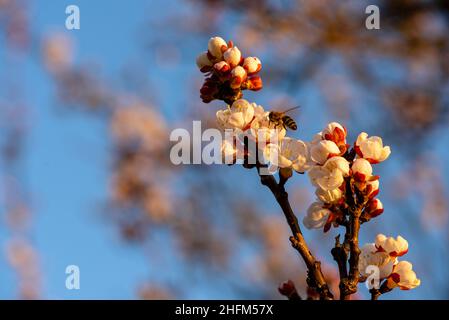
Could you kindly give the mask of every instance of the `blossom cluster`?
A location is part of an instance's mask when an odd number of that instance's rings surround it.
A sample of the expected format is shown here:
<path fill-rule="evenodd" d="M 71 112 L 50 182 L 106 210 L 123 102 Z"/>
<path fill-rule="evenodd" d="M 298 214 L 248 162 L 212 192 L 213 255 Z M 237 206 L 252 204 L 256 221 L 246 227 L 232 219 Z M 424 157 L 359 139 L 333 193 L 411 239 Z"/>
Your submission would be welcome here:
<path fill-rule="evenodd" d="M 304 225 L 308 228 L 323 228 L 327 232 L 332 225 L 337 226 L 344 222 L 349 213 L 349 207 L 354 204 L 359 206 L 362 211 L 361 220 L 365 222 L 383 213 L 383 203 L 375 197 L 379 194 L 379 176 L 373 175 L 372 164 L 377 164 L 387 159 L 391 152 L 388 146 L 384 147 L 381 137 L 369 137 L 367 133 L 363 132 L 359 135 L 352 150 L 346 140 L 347 136 L 347 129 L 339 123 L 333 122 L 327 125 L 324 130 L 318 133 L 310 143 L 310 157 L 311 167 L 308 173 L 311 182 L 316 188 L 317 201 L 312 204 L 303 220 Z"/>
<path fill-rule="evenodd" d="M 222 146 L 223 159 L 230 159 L 233 164 L 239 160 L 253 160 L 252 164 L 271 164 L 272 168 L 280 168 L 282 172 L 286 172 L 290 175 L 293 170 L 302 174 L 309 169 L 309 164 L 308 147 L 306 143 L 300 140 L 285 136 L 287 132 L 285 128 L 270 121 L 269 116 L 270 111 L 266 111 L 263 107 L 254 103 L 251 103 L 244 99 L 238 99 L 232 105 L 228 106 L 224 109 L 217 111 L 216 116 L 218 126 L 224 130 L 230 130 L 232 133 L 232 139 L 227 139 L 223 141 Z M 252 144 L 254 148 L 248 148 L 248 143 Z"/>
<path fill-rule="evenodd" d="M 420 285 L 420 281 L 412 269 L 412 264 L 407 261 L 399 261 L 398 258 L 404 256 L 408 251 L 408 242 L 400 236 L 396 238 L 386 236 L 382 234 L 378 234 L 374 243 L 366 243 L 361 249 L 361 253 L 359 261 L 359 270 L 362 277 L 367 277 L 371 274 L 369 266 L 374 266 L 379 269 L 379 280 L 387 280 L 383 283 L 389 290 L 397 287 L 403 290 L 407 290 L 412 289 Z"/>
<path fill-rule="evenodd" d="M 207 103 L 215 99 L 223 100 L 230 103 L 242 97 L 242 90 L 248 89 L 255 91 L 262 89 L 262 81 L 258 73 L 261 69 L 261 61 L 256 57 L 244 57 L 238 47 L 234 45 L 232 41 L 226 42 L 222 37 L 212 37 L 208 43 L 208 50 L 200 54 L 197 58 L 196 63 L 201 72 L 205 73 L 207 77 L 200 91 L 203 102 Z"/>
<path fill-rule="evenodd" d="M 337 261 L 339 266 L 349 262 L 351 271 L 347 274 L 340 273 L 340 289 L 346 296 L 354 293 L 352 287 L 359 282 L 358 274 L 366 281 L 370 273 L 369 266 L 378 268 L 380 279 L 385 292 L 397 287 L 403 290 L 411 289 L 420 285 L 420 281 L 412 269 L 411 263 L 397 259 L 408 252 L 408 242 L 400 236 L 395 239 L 379 234 L 374 243 L 369 243 L 358 249 L 358 232 L 361 224 L 367 222 L 383 213 L 383 204 L 378 198 L 380 183 L 380 177 L 373 172 L 373 166 L 387 160 L 391 153 L 390 147 L 383 145 L 382 138 L 361 132 L 353 144 L 347 143 L 348 130 L 338 122 L 331 122 L 309 142 L 300 140 L 287 136 L 287 126 L 284 120 L 294 121 L 283 113 L 266 110 L 262 106 L 248 101 L 242 98 L 242 89 L 258 90 L 262 88 L 262 82 L 257 74 L 261 68 L 260 59 L 253 57 L 243 58 L 239 50 L 231 42 L 227 43 L 220 37 L 212 37 L 208 45 L 208 51 L 201 54 L 197 59 L 197 64 L 201 71 L 208 75 L 201 89 L 201 98 L 207 103 L 215 99 L 223 100 L 227 104 L 225 108 L 216 112 L 217 125 L 225 132 L 225 139 L 222 143 L 221 152 L 226 164 L 242 163 L 245 168 L 257 167 L 260 175 L 273 173 L 279 171 L 279 183 L 275 180 L 277 191 L 286 195 L 284 187 L 286 181 L 292 177 L 294 171 L 301 174 L 306 173 L 315 189 L 316 200 L 309 207 L 302 223 L 309 229 L 322 229 L 325 233 L 332 227 L 346 226 L 344 247 L 340 246 L 338 236 L 335 249 L 343 247 L 343 261 Z M 292 283 L 288 283 L 279 290 L 290 298 L 295 291 Z M 261 168 L 269 168 L 268 173 L 261 173 Z M 333 251 L 334 259 L 339 259 L 337 251 Z M 304 244 L 297 250 L 308 250 Z M 349 252 L 351 258 L 347 261 Z"/>

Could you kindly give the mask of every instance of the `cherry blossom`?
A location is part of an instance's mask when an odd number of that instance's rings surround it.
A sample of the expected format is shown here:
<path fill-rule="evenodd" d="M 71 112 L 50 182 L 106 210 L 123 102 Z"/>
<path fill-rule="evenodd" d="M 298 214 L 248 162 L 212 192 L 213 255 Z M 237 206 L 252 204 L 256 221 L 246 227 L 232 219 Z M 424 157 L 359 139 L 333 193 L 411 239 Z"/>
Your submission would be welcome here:
<path fill-rule="evenodd" d="M 368 137 L 368 133 L 362 132 L 358 137 L 355 145 L 355 149 L 359 157 L 363 158 L 369 161 L 370 163 L 375 164 L 383 161 L 387 159 L 391 153 L 390 146 L 383 147 L 383 142 L 381 138 L 376 136 Z"/>
<path fill-rule="evenodd" d="M 227 104 L 225 108 L 216 112 L 216 119 L 219 127 L 233 134 L 232 139 L 222 142 L 221 152 L 226 164 L 240 163 L 247 170 L 256 168 L 262 184 L 268 187 L 279 204 L 292 231 L 290 239 L 294 248 L 299 251 L 308 266 L 308 275 L 317 285 L 313 290 L 321 289 L 320 298 L 333 299 L 332 293 L 328 292 L 326 282 L 303 236 L 288 198 L 287 183 L 293 176 L 293 171 L 308 174 L 311 183 L 315 188 L 316 201 L 309 206 L 302 222 L 307 229 L 322 229 L 325 233 L 333 226 L 344 232 L 335 238 L 335 246 L 330 252 L 338 264 L 340 273 L 340 294 L 345 299 L 356 292 L 359 281 L 372 280 L 373 267 L 378 268 L 380 280 L 384 283 L 370 291 L 373 299 L 397 287 L 405 291 L 421 285 L 410 263 L 398 259 L 408 252 L 408 242 L 400 236 L 393 238 L 378 233 L 374 243 L 368 243 L 359 249 L 360 226 L 383 213 L 385 208 L 377 196 L 380 190 L 380 176 L 375 175 L 373 166 L 387 159 L 391 152 L 390 147 L 384 146 L 381 138 L 376 136 L 370 137 L 363 131 L 354 143 L 347 144 L 348 130 L 338 122 L 330 122 L 308 142 L 287 136 L 290 131 L 276 122 L 270 115 L 270 110 L 242 98 L 244 90 L 260 90 L 263 86 L 259 73 L 262 65 L 258 57 L 246 56 L 229 40 L 228 44 L 222 37 L 214 37 L 209 40 L 208 51 L 200 54 L 196 61 L 198 68 L 207 76 L 199 93 L 205 103 L 218 99 Z M 291 299 L 294 288 L 294 284 L 290 281 L 281 285 L 279 291 Z"/>
<path fill-rule="evenodd" d="M 397 286 L 402 290 L 409 290 L 415 288 L 420 285 L 420 281 L 417 277 L 415 272 L 412 269 L 412 264 L 407 261 L 400 261 L 394 268 L 392 273 L 388 279 L 387 283 L 389 288 L 393 288 Z"/>
<path fill-rule="evenodd" d="M 310 152 L 311 154 L 311 159 L 318 164 L 323 165 L 330 157 L 335 156 L 340 154 L 340 151 L 337 145 L 333 142 L 329 140 L 322 140 L 315 143 L 312 143 Z"/>
<path fill-rule="evenodd" d="M 254 117 L 254 109 L 252 105 L 248 101 L 244 99 L 239 99 L 234 102 L 230 107 L 223 110 L 217 111 L 216 115 L 218 124 L 221 128 L 226 129 L 239 129 L 244 131 L 249 128 L 252 121 Z"/>
<path fill-rule="evenodd" d="M 333 213 L 328 209 L 323 207 L 323 203 L 317 202 L 315 202 L 308 208 L 306 216 L 303 219 L 303 223 L 306 228 L 311 229 L 318 229 L 323 228 L 328 220 L 329 216 Z"/>
<path fill-rule="evenodd" d="M 318 199 L 324 203 L 332 204 L 336 204 L 337 203 L 341 200 L 343 196 L 343 192 L 340 188 L 336 188 L 332 190 L 324 190 L 320 188 L 317 188 L 315 193 Z"/>
<path fill-rule="evenodd" d="M 268 145 L 266 149 L 265 156 L 269 159 L 271 163 L 282 168 L 291 168 L 298 172 L 305 172 L 309 168 L 308 161 L 308 146 L 302 141 L 287 137 L 281 140 L 280 146 L 272 144 Z"/>
<path fill-rule="evenodd" d="M 361 253 L 359 257 L 359 266 L 358 266 L 360 274 L 365 277 L 370 275 L 372 271 L 367 268 L 370 266 L 375 266 L 379 268 L 379 278 L 384 279 L 388 277 L 392 273 L 394 266 L 397 262 L 397 259 L 390 256 L 384 252 L 379 252 L 376 247 L 374 243 L 366 243 L 361 249 Z"/>
<path fill-rule="evenodd" d="M 263 83 L 261 77 L 257 74 L 261 69 L 261 61 L 256 57 L 244 57 L 241 51 L 230 41 L 227 43 L 222 37 L 212 37 L 208 43 L 208 50 L 200 54 L 197 58 L 196 62 L 198 67 L 206 76 L 200 91 L 203 102 L 208 103 L 216 99 L 222 100 L 231 105 L 236 100 L 242 98 L 243 95 L 242 90 L 248 90 L 257 91 L 263 88 Z"/>
<path fill-rule="evenodd" d="M 349 176 L 349 162 L 345 158 L 341 157 L 332 157 L 326 161 L 326 163 L 322 166 L 315 166 L 311 168 L 308 172 L 311 183 L 315 186 L 327 191 L 332 190 L 341 186 L 344 181 L 344 177 Z"/>
<path fill-rule="evenodd" d="M 285 128 L 280 128 L 270 121 L 268 116 L 269 112 L 264 110 L 262 106 L 252 103 L 254 111 L 254 119 L 251 123 L 251 133 L 255 140 L 259 139 L 263 139 L 267 144 L 273 141 L 279 142 L 285 137 L 287 132 Z"/>
<path fill-rule="evenodd" d="M 403 237 L 399 236 L 395 239 L 392 237 L 387 237 L 382 234 L 376 236 L 375 245 L 379 252 L 385 252 L 393 257 L 400 257 L 408 252 L 408 242 Z"/>

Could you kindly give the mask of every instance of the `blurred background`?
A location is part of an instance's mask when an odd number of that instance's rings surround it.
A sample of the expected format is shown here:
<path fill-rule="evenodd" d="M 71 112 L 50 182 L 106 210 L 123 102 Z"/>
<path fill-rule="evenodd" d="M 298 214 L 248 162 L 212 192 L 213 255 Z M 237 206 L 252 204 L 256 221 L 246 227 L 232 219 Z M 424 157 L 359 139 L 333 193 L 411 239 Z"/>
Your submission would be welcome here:
<path fill-rule="evenodd" d="M 374 168 L 381 177 L 381 196 L 386 212 L 361 228 L 361 243 L 372 242 L 377 233 L 407 238 L 411 247 L 405 258 L 413 263 L 422 285 L 408 292 L 396 290 L 381 299 L 449 299 L 448 165 L 449 149 L 449 2 L 442 0 L 324 1 L 250 0 L 60 1 L 0 0 L 0 298 L 87 299 L 133 299 L 137 298 L 234 299 L 282 298 L 276 290 L 281 281 L 292 279 L 304 294 L 305 267 L 289 243 L 289 229 L 270 192 L 260 184 L 256 172 L 235 166 L 173 166 L 169 161 L 169 133 L 176 127 L 191 130 L 192 120 L 203 120 L 203 127 L 214 127 L 214 114 L 223 103 L 203 104 L 198 95 L 203 79 L 194 62 L 198 53 L 206 50 L 209 37 L 217 35 L 233 40 L 246 56 L 261 57 L 264 90 L 245 94 L 245 98 L 269 109 L 301 105 L 301 111 L 293 115 L 300 127 L 292 136 L 308 141 L 330 121 L 338 121 L 348 127 L 350 141 L 354 141 L 360 131 L 379 136 L 394 150 L 390 159 Z M 325 234 L 318 230 L 304 232 L 313 251 L 323 263 L 324 272 L 334 288 L 338 285 L 337 270 L 330 254 L 337 228 Z M 289 181 L 287 188 L 300 221 L 315 196 L 307 178 L 299 175 Z M 380 30 L 365 29 L 365 7 L 373 3 L 380 8 Z M 67 30 L 65 8 L 72 3 L 80 7 L 81 30 Z M 79 265 L 81 290 L 67 290 L 65 268 L 72 264 Z M 361 284 L 358 298 L 367 298 L 367 289 Z"/>

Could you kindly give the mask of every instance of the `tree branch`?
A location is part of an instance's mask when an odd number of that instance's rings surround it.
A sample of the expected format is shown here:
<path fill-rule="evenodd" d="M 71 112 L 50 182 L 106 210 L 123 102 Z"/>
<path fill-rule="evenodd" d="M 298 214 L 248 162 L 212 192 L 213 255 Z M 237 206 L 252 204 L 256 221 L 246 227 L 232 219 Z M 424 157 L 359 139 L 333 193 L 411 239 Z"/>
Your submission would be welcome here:
<path fill-rule="evenodd" d="M 321 299 L 329 300 L 334 298 L 328 287 L 321 269 L 321 265 L 320 261 L 317 261 L 310 251 L 303 236 L 296 217 L 292 209 L 288 199 L 288 194 L 285 190 L 284 186 L 277 183 L 276 179 L 271 175 L 261 175 L 259 174 L 262 184 L 268 187 L 275 197 L 282 210 L 293 235 L 290 238 L 292 245 L 299 253 L 307 266 L 308 272 L 307 282 L 309 286 L 315 289 L 320 295 Z"/>
<path fill-rule="evenodd" d="M 379 289 L 373 288 L 368 291 L 371 293 L 371 300 L 378 300 L 379 297 L 383 294 L 390 292 L 393 289 L 388 287 L 388 282 L 386 281 L 385 280 Z"/>
<path fill-rule="evenodd" d="M 362 209 L 358 208 L 353 211 L 350 217 L 350 223 L 349 227 L 350 233 L 349 241 L 350 253 L 349 264 L 348 287 L 348 293 L 352 294 L 357 291 L 357 287 L 359 276 L 359 270 L 358 268 L 360 252 L 358 237 L 359 237 L 360 222 L 359 217 L 360 219 L 361 210 Z"/>
<path fill-rule="evenodd" d="M 340 300 L 349 300 L 351 295 L 357 292 L 357 287 L 359 280 L 359 270 L 358 268 L 360 252 L 358 237 L 359 237 L 360 221 L 361 212 L 366 202 L 365 198 L 360 202 L 356 193 L 357 201 L 354 197 L 355 190 L 353 190 L 353 186 L 349 178 L 346 182 L 346 200 L 348 205 L 347 214 L 349 217 L 349 222 L 346 226 L 346 230 L 344 244 L 340 251 L 345 251 L 345 260 L 348 256 L 348 252 L 350 253 L 349 260 L 349 271 L 346 275 L 341 273 L 340 274 L 340 282 L 339 286 L 340 290 Z M 345 268 L 346 266 L 346 259 L 345 261 Z M 341 252 L 340 255 L 344 256 Z"/>
<path fill-rule="evenodd" d="M 347 267 L 348 251 L 343 244 L 340 243 L 340 235 L 338 235 L 335 239 L 335 245 L 333 249 L 332 248 L 331 253 L 334 259 L 337 263 L 339 271 L 339 275 L 340 281 L 339 286 L 340 294 L 340 298 L 341 300 L 343 296 L 342 292 L 346 291 L 345 290 L 345 285 L 343 280 L 348 278 L 348 274 Z"/>
<path fill-rule="evenodd" d="M 373 289 L 375 288 L 369 290 L 369 291 L 371 295 L 371 300 L 378 300 L 378 299 L 381 294 L 379 289 Z"/>

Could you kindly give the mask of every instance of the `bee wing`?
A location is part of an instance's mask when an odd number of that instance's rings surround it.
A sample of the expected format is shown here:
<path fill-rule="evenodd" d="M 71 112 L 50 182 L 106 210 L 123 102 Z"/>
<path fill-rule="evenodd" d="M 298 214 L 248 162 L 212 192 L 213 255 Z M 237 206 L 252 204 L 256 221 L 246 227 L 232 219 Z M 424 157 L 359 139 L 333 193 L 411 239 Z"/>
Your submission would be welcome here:
<path fill-rule="evenodd" d="M 290 108 L 282 112 L 282 113 L 286 114 L 285 113 L 292 111 L 296 109 L 301 108 L 301 106 L 297 106 Z"/>

